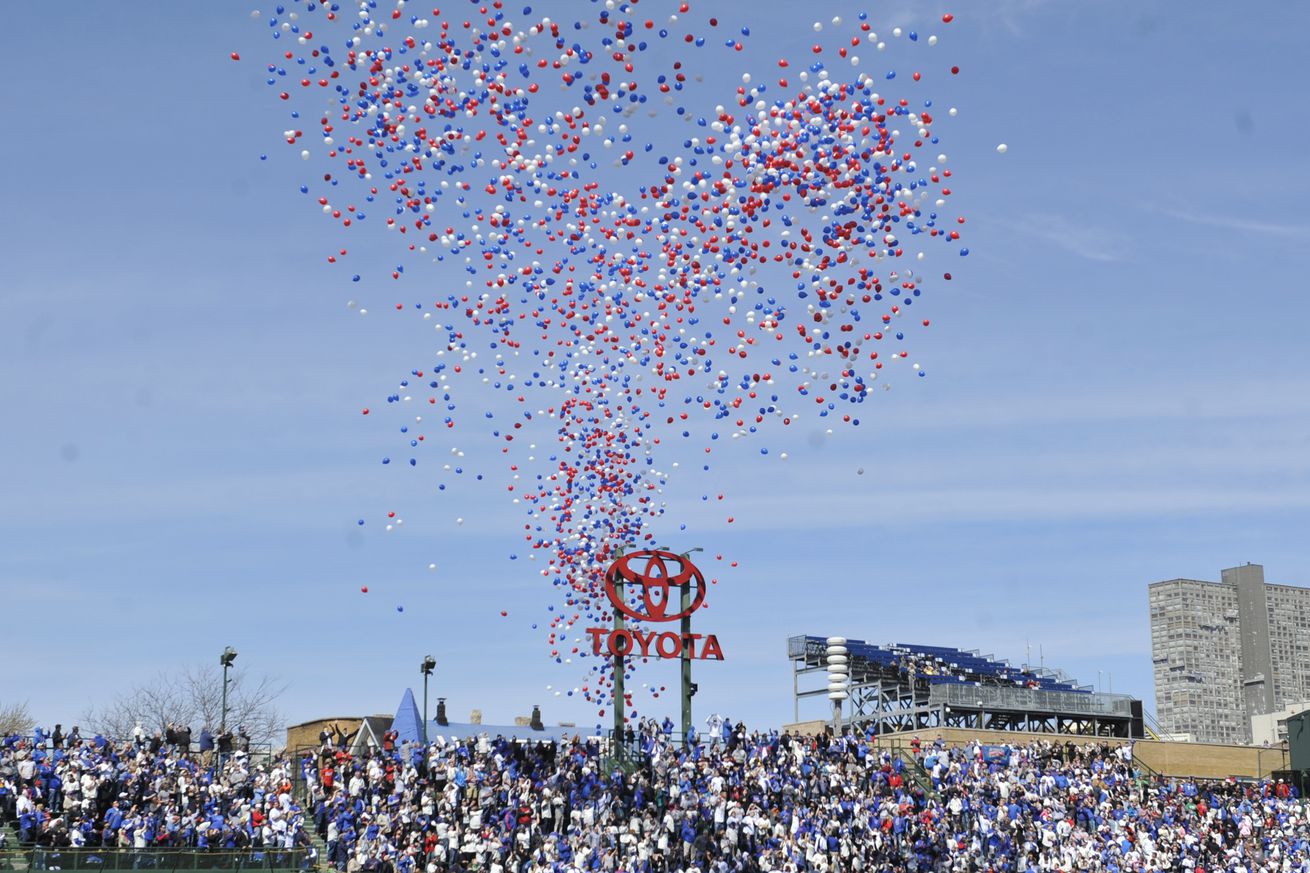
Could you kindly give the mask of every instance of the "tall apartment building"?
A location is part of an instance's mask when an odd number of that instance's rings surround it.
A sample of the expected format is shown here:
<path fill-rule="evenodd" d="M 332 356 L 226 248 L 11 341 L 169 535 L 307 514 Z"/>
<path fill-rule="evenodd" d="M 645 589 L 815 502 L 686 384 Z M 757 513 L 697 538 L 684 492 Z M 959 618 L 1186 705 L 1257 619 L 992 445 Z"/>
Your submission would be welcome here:
<path fill-rule="evenodd" d="M 1175 579 L 1149 585 L 1149 607 L 1158 720 L 1167 732 L 1189 734 L 1198 742 L 1246 743 L 1251 741 L 1251 717 L 1276 711 L 1310 699 L 1310 589 L 1265 583 L 1262 565 L 1250 564 L 1221 571 L 1221 582 Z"/>

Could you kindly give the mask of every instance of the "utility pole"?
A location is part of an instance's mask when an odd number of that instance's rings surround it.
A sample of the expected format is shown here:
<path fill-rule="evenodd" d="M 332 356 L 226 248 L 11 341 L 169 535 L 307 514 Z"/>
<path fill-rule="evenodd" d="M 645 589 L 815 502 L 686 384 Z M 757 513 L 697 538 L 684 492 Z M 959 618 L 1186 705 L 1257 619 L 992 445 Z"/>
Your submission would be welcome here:
<path fill-rule="evenodd" d="M 429 678 L 436 666 L 436 661 L 431 655 L 427 655 L 421 663 L 420 671 L 423 676 L 423 717 L 421 731 L 422 742 L 426 747 L 428 740 L 427 732 L 428 716 L 428 686 Z"/>

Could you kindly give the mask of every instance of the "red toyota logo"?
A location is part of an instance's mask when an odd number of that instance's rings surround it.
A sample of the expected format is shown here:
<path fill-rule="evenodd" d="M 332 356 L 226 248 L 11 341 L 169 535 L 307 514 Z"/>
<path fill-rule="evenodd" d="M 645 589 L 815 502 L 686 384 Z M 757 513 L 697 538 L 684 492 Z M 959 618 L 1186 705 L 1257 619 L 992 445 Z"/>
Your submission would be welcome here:
<path fill-rule="evenodd" d="M 624 555 L 615 561 L 607 571 L 604 582 L 605 591 L 610 601 L 618 611 L 632 619 L 641 621 L 664 622 L 674 621 L 689 616 L 702 605 L 706 594 L 704 578 L 698 568 L 686 558 L 664 550 L 643 550 Z M 616 587 L 619 583 L 641 586 L 643 613 L 624 602 Z M 681 610 L 681 593 L 689 586 L 693 586 L 691 603 L 687 609 Z"/>

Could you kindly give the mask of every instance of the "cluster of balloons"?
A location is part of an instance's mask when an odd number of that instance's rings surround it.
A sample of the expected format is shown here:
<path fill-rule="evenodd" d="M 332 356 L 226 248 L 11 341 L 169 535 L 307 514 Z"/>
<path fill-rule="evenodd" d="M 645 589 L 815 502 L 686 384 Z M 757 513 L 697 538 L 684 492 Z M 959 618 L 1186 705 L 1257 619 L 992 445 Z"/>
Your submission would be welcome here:
<path fill-rule="evenodd" d="M 443 265 L 394 309 L 430 323 L 438 338 L 385 402 L 401 419 L 403 462 L 417 468 L 424 451 L 468 432 L 501 448 L 509 498 L 526 512 L 526 544 L 557 592 L 544 630 L 552 659 L 587 658 L 578 623 L 610 620 L 601 577 L 618 550 L 652 545 L 672 459 L 689 444 L 702 459 L 719 441 L 826 419 L 853 425 L 885 368 L 910 367 L 903 339 L 927 283 L 921 264 L 930 255 L 964 256 L 963 217 L 950 210 L 952 173 L 935 132 L 939 114 L 922 89 L 960 71 L 926 56 L 925 71 L 863 73 L 859 53 L 879 54 L 889 44 L 936 46 L 939 38 L 897 28 L 880 37 L 866 15 L 812 24 L 818 39 L 803 61 L 777 60 L 772 75 L 742 68 L 751 31 L 684 2 L 554 2 L 559 19 L 527 5 L 512 14 L 501 1 L 452 2 L 419 10 L 404 0 L 288 1 L 253 17 L 265 22 L 280 51 L 267 68 L 267 84 L 292 110 L 284 141 L 314 166 L 315 178 L 299 189 L 343 230 L 374 225 L 395 237 L 400 257 Z M 603 660 L 574 691 L 602 708 L 613 703 L 611 663 Z M 544 454 L 521 446 L 543 425 L 557 442 Z M 406 264 L 397 261 L 378 278 L 403 279 Z M 339 246 L 327 258 L 336 264 L 349 254 Z"/>

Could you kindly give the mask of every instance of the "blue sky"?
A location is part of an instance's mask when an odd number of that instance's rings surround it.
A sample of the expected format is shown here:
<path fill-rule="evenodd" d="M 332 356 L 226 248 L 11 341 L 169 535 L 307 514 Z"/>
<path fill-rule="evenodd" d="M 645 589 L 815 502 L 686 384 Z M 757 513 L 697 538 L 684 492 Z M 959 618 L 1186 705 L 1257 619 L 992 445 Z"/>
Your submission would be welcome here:
<path fill-rule="evenodd" d="M 1217 579 L 1220 568 L 1260 561 L 1270 582 L 1310 584 L 1304 531 L 1310 519 L 1310 305 L 1302 291 L 1310 253 L 1300 35 L 1310 23 L 1305 7 L 1006 0 L 963 8 L 947 32 L 937 2 L 871 7 L 874 25 L 943 33 L 930 62 L 962 66 L 947 90 L 960 113 L 945 133 L 972 255 L 921 301 L 932 328 L 911 337 L 928 379 L 901 379 L 864 409 L 859 430 L 800 429 L 786 438 L 721 450 L 710 475 L 678 475 L 668 488 L 670 541 L 731 559 L 699 624 L 718 633 L 728 660 L 698 668 L 698 706 L 770 726 L 792 717 L 785 637 L 803 633 L 960 645 L 1020 661 L 1028 644 L 1087 683 L 1112 673 L 1114 688 L 1152 699 L 1145 585 L 1172 576 Z M 522 512 L 507 502 L 491 444 L 470 433 L 462 463 L 490 480 L 436 494 L 430 475 L 377 464 L 398 445 L 389 423 L 364 417 L 431 348 L 430 333 L 385 313 L 398 291 L 386 274 L 399 252 L 380 232 L 343 235 L 296 191 L 310 171 L 279 137 L 292 123 L 260 72 L 277 48 L 244 4 L 32 3 L 8 9 L 10 73 L 0 83 L 10 123 L 0 145 L 6 255 L 0 259 L 0 452 L 3 699 L 26 699 L 42 721 L 71 723 L 86 707 L 176 664 L 211 663 L 230 644 L 249 669 L 283 676 L 287 719 L 392 710 L 426 652 L 440 662 L 432 687 L 460 717 L 473 707 L 501 722 L 541 704 L 546 721 L 592 722 L 595 709 L 553 691 L 579 685 L 580 665 L 553 665 L 536 631 L 554 592 L 519 554 Z M 753 38 L 743 63 L 770 74 L 776 56 L 801 57 L 812 37 L 782 5 L 749 8 Z M 403 294 L 442 286 L 444 268 L 410 261 Z M 925 54 L 891 45 L 884 65 L 906 70 Z M 636 681 L 672 685 L 675 667 L 652 664 Z M 724 491 L 734 524 L 699 497 Z M 338 244 L 352 247 L 349 266 L 324 262 Z M 674 711 L 666 696 L 641 712 Z M 405 526 L 384 532 L 388 510 Z"/>

